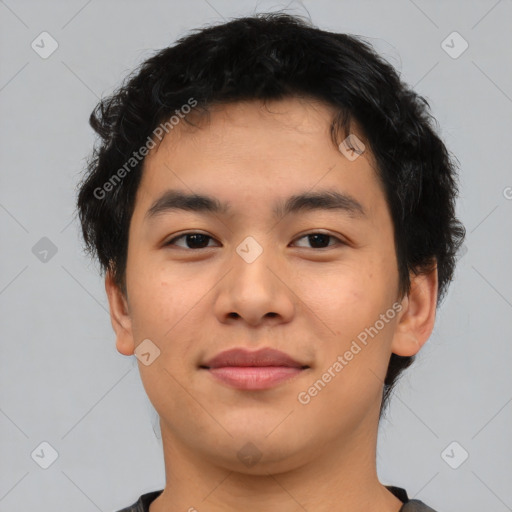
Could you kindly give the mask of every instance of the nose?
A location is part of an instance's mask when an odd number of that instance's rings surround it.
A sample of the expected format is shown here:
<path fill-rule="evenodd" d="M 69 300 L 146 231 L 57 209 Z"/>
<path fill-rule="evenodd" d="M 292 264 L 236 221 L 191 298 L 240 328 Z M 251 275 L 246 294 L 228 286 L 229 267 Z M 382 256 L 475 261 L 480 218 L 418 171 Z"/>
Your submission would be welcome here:
<path fill-rule="evenodd" d="M 288 322 L 292 319 L 295 311 L 295 303 L 297 299 L 292 290 L 293 284 L 287 276 L 284 262 L 279 262 L 271 248 L 264 248 L 263 252 L 253 261 L 247 260 L 235 253 L 232 262 L 231 269 L 221 283 L 214 308 L 217 318 L 224 323 L 238 322 L 242 321 L 253 327 L 263 324 L 275 325 Z"/>

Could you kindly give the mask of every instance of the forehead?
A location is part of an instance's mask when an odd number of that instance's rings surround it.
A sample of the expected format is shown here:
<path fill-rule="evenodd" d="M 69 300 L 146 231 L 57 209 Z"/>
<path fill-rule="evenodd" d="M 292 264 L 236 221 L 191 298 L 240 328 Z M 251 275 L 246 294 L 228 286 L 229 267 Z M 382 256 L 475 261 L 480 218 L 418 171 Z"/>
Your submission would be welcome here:
<path fill-rule="evenodd" d="M 233 197 L 233 190 L 241 198 L 255 193 L 267 198 L 270 193 L 278 195 L 285 190 L 291 195 L 322 188 L 338 187 L 340 192 L 363 197 L 378 192 L 379 187 L 374 170 L 373 158 L 368 148 L 354 161 L 349 161 L 332 141 L 331 126 L 334 113 L 331 107 L 319 101 L 294 98 L 268 102 L 250 101 L 211 106 L 206 114 L 192 111 L 188 116 L 192 126 L 182 119 L 146 157 L 138 201 L 144 202 L 146 209 L 166 188 L 208 193 Z M 351 133 L 362 137 L 355 124 L 355 128 Z"/>

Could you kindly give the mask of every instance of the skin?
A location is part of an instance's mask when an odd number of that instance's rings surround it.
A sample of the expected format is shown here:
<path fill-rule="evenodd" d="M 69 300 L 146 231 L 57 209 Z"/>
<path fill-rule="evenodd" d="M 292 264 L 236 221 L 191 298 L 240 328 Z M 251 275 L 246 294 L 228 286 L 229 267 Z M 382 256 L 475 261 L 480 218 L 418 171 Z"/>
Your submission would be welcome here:
<path fill-rule="evenodd" d="M 197 129 L 180 122 L 146 158 L 130 226 L 126 276 L 127 296 L 123 296 L 108 272 L 105 281 L 118 352 L 131 356 L 142 340 L 149 339 L 160 349 L 160 356 L 147 366 L 138 361 L 143 385 L 160 418 L 166 473 L 166 490 L 150 505 L 150 512 L 199 511 L 360 512 L 370 510 L 397 512 L 403 504 L 379 482 L 376 471 L 376 443 L 383 382 L 391 353 L 406 356 L 416 354 L 432 333 L 436 311 L 437 271 L 412 278 L 410 294 L 400 299 L 392 220 L 369 148 L 352 162 L 332 143 L 329 134 L 332 110 L 321 102 L 294 98 L 264 104 L 254 101 L 217 106 Z M 242 391 L 219 382 L 198 366 L 221 351 L 235 347 L 279 349 L 311 367 L 290 380 L 264 391 Z M 303 211 L 275 219 L 272 214 L 274 203 L 291 195 L 333 189 L 353 196 L 365 207 L 367 218 L 358 218 L 336 210 Z M 231 204 L 231 214 L 223 215 L 173 210 L 146 222 L 145 213 L 165 189 L 208 194 Z M 305 406 L 296 397 L 319 379 L 365 328 L 371 327 L 397 300 L 403 309 Z M 264 251 L 252 264 L 241 258 L 235 248 L 251 235 Z M 256 447 L 262 458 L 249 468 L 236 455 L 248 441 Z M 186 232 L 198 232 L 210 236 L 198 250 L 184 237 L 169 245 L 164 244 Z M 318 247 L 305 235 L 319 232 L 333 236 Z"/>

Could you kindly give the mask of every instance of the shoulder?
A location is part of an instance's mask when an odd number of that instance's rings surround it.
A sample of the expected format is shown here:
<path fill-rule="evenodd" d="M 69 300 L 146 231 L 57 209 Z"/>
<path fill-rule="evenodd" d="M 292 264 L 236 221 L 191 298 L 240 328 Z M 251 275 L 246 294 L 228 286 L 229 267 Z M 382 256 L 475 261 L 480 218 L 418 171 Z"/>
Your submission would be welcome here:
<path fill-rule="evenodd" d="M 399 512 L 436 512 L 435 510 L 428 506 L 420 500 L 413 499 L 409 499 L 406 490 L 402 488 L 394 486 L 386 486 L 387 489 L 399 499 L 403 502 L 403 506 L 401 508 Z"/>
<path fill-rule="evenodd" d="M 163 492 L 163 488 L 162 490 L 153 491 L 142 495 L 139 498 L 135 503 L 116 512 L 149 512 L 149 505 Z"/>
<path fill-rule="evenodd" d="M 436 512 L 436 511 L 422 502 L 423 501 L 413 499 L 405 503 L 400 510 L 400 512 Z"/>

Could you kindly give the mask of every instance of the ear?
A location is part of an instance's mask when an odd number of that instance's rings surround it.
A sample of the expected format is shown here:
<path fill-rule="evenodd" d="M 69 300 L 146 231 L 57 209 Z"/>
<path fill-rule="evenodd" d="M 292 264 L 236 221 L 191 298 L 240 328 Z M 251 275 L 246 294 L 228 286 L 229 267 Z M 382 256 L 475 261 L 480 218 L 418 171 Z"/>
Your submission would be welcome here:
<path fill-rule="evenodd" d="M 434 326 L 436 310 L 438 282 L 437 265 L 430 273 L 418 275 L 411 274 L 411 287 L 409 292 L 402 301 L 402 310 L 398 319 L 391 347 L 391 351 L 400 356 L 411 356 L 417 354 L 430 336 Z"/>
<path fill-rule="evenodd" d="M 132 323 L 129 311 L 129 307 L 127 299 L 119 288 L 115 283 L 112 274 L 110 270 L 108 270 L 105 277 L 105 286 L 110 308 L 110 314 L 112 326 L 116 334 L 116 347 L 119 352 L 124 355 L 133 355 L 135 348 L 132 332 Z"/>

